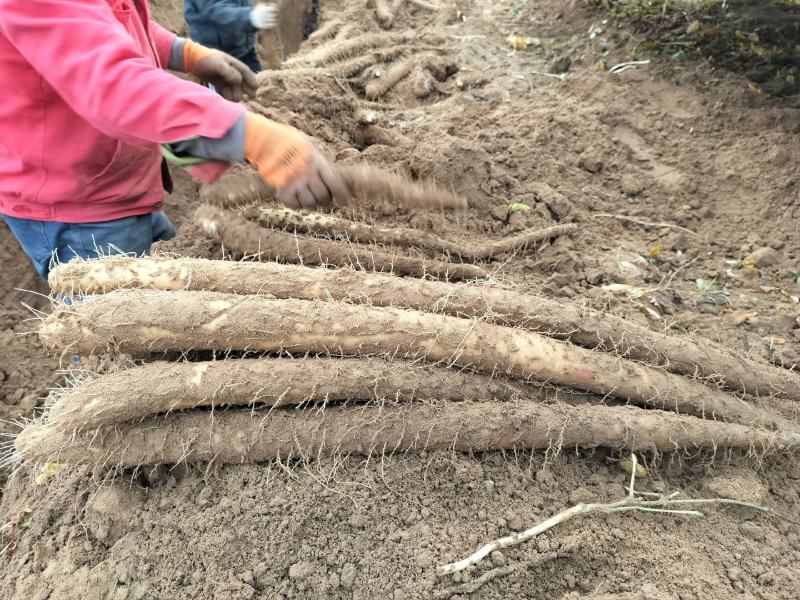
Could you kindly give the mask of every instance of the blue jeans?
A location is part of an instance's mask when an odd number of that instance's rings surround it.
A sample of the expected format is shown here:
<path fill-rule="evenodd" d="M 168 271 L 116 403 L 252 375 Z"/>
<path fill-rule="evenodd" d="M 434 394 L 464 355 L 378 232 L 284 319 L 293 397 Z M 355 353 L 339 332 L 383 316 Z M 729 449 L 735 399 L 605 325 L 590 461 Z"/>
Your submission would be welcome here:
<path fill-rule="evenodd" d="M 39 275 L 46 279 L 51 268 L 61 262 L 67 262 L 76 257 L 87 259 L 116 254 L 131 254 L 140 256 L 149 254 L 152 243 L 156 241 L 173 239 L 176 234 L 174 227 L 163 212 L 154 212 L 149 214 L 124 218 L 105 222 L 87 223 L 65 223 L 25 219 L 2 215 L 3 219 L 16 237 L 25 253 L 31 258 Z"/>

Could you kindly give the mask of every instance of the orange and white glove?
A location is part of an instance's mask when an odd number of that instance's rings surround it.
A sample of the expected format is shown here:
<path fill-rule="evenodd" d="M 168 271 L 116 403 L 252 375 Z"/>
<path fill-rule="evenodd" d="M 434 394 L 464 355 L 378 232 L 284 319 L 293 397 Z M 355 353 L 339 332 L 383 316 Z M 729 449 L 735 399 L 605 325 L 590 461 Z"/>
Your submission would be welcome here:
<path fill-rule="evenodd" d="M 186 39 L 183 48 L 183 70 L 198 77 L 201 81 L 211 83 L 217 88 L 226 99 L 234 101 L 241 101 L 245 94 L 254 97 L 257 89 L 257 80 L 255 74 L 241 61 L 223 52 L 206 47 Z"/>
<path fill-rule="evenodd" d="M 256 114 L 247 112 L 245 116 L 245 131 L 244 154 L 246 160 L 255 166 L 266 183 L 275 189 L 277 199 L 289 208 L 312 210 L 331 207 L 334 197 L 343 197 L 346 192 L 345 185 L 324 156 L 316 149 L 305 135 L 293 127 L 281 124 Z"/>

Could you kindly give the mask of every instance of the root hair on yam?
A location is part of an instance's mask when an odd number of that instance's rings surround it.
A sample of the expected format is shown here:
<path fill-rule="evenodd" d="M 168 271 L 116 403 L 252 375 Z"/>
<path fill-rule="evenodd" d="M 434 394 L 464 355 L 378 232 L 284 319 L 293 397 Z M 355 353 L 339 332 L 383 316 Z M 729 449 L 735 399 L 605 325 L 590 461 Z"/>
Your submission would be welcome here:
<path fill-rule="evenodd" d="M 696 381 L 601 352 L 594 352 L 532 332 L 478 321 L 396 308 L 382 308 L 331 301 L 317 302 L 208 292 L 120 290 L 104 295 L 90 297 L 71 306 L 56 309 L 40 327 L 40 338 L 46 347 L 64 352 L 91 354 L 112 351 L 140 356 L 155 352 L 228 349 L 232 351 L 305 353 L 359 356 L 382 354 L 466 368 L 488 375 L 501 374 L 517 379 L 541 381 L 609 396 L 650 408 L 661 408 L 702 417 L 790 431 L 800 431 L 797 424 L 774 411 L 763 401 L 748 402 Z"/>
<path fill-rule="evenodd" d="M 256 220 L 264 226 L 347 239 L 361 243 L 388 244 L 420 248 L 439 254 L 447 254 L 470 260 L 483 260 L 492 258 L 500 254 L 513 252 L 562 235 L 571 233 L 577 230 L 577 224 L 563 224 L 541 229 L 532 230 L 494 242 L 478 244 L 461 241 L 446 240 L 434 234 L 410 228 L 397 227 L 389 228 L 352 221 L 332 215 L 315 212 L 301 212 L 282 207 L 261 207 L 248 210 L 243 213 L 247 218 Z"/>
<path fill-rule="evenodd" d="M 213 461 L 223 464 L 345 455 L 375 456 L 441 450 L 468 452 L 581 447 L 586 448 L 602 447 L 640 451 L 662 451 L 737 448 L 762 456 L 771 453 L 796 451 L 800 440 L 796 434 L 767 431 L 657 411 L 643 411 L 630 407 L 545 405 L 532 402 L 504 404 L 495 401 L 436 405 L 420 404 L 362 408 L 335 407 L 319 412 L 272 410 L 266 416 L 263 411 L 237 410 L 206 412 L 196 411 L 149 418 L 139 423 L 65 434 L 48 425 L 29 425 L 16 439 L 15 452 L 28 461 L 135 467 L 144 465 L 173 464 L 189 461 Z"/>
<path fill-rule="evenodd" d="M 381 307 L 391 306 L 482 320 L 487 322 L 523 328 L 592 349 L 612 353 L 689 377 L 701 377 L 728 389 L 768 399 L 773 397 L 800 401 L 800 377 L 797 373 L 739 355 L 720 345 L 701 338 L 663 334 L 621 318 L 561 299 L 557 300 L 488 285 L 455 284 L 403 278 L 344 269 L 317 269 L 304 266 L 199 259 L 139 258 L 119 256 L 96 260 L 76 260 L 56 266 L 48 275 L 52 292 L 71 295 L 104 293 L 123 288 L 208 291 L 242 294 L 268 294 L 278 298 L 314 300 L 338 300 Z"/>
<path fill-rule="evenodd" d="M 241 255 L 276 261 L 302 264 L 345 267 L 350 266 L 371 271 L 388 272 L 421 277 L 428 276 L 452 280 L 485 278 L 490 274 L 484 269 L 475 265 L 420 258 L 382 252 L 355 246 L 349 243 L 294 235 L 290 233 L 264 228 L 234 213 L 215 207 L 204 205 L 197 210 L 195 219 L 205 234 L 221 243 L 225 247 Z"/>
<path fill-rule="evenodd" d="M 348 198 L 336 198 L 335 201 L 347 204 L 355 204 L 367 201 L 371 204 L 382 200 L 403 208 L 419 208 L 453 210 L 466 210 L 468 206 L 467 200 L 430 182 L 415 182 L 395 173 L 365 164 L 337 165 L 335 169 L 344 181 L 349 193 Z M 229 175 L 212 184 L 204 186 L 201 190 L 201 198 L 204 203 L 222 207 L 233 207 L 266 200 L 274 200 L 274 195 L 256 172 L 247 172 L 241 174 Z"/>
<path fill-rule="evenodd" d="M 484 399 L 508 400 L 516 398 L 552 402 L 571 402 L 588 401 L 586 397 L 547 386 L 536 386 L 510 380 L 403 361 L 374 358 L 268 358 L 175 363 L 155 362 L 88 380 L 82 384 L 63 391 L 49 409 L 46 418 L 48 425 L 63 431 L 133 422 L 157 414 L 202 407 L 243 406 L 294 406 L 346 401 L 427 402 Z"/>

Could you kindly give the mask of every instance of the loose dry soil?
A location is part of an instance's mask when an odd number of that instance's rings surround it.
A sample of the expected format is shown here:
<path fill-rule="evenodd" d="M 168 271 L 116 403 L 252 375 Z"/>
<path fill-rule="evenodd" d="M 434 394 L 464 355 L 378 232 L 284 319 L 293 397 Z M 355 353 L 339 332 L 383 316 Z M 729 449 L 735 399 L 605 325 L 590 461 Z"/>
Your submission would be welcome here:
<path fill-rule="evenodd" d="M 448 186 L 470 198 L 468 217 L 375 205 L 365 216 L 376 221 L 488 241 L 534 226 L 578 222 L 578 234 L 557 239 L 533 253 L 496 263 L 498 278 L 519 288 L 584 301 L 654 327 L 706 335 L 733 348 L 790 367 L 800 362 L 800 187 L 800 111 L 750 92 L 740 75 L 714 70 L 708 63 L 661 60 L 613 74 L 597 67 L 627 61 L 637 40 L 625 24 L 581 3 L 554 1 L 505 3 L 458 0 L 432 12 L 411 2 L 402 3 L 392 30 L 416 29 L 441 36 L 461 70 L 436 82 L 433 95 L 419 100 L 406 81 L 387 93 L 378 121 L 395 145 L 338 128 L 334 97 L 328 123 L 320 125 L 302 104 L 268 107 L 320 137 L 328 153 L 344 161 L 361 158 Z M 476 571 L 444 581 L 434 578 L 435 565 L 460 558 L 491 538 L 522 529 L 576 502 L 609 500 L 622 496 L 627 475 L 604 451 L 470 456 L 447 454 L 313 462 L 307 465 L 183 466 L 134 473 L 64 468 L 38 485 L 26 467 L 7 483 L 0 507 L 0 598 L 97 598 L 432 598 L 437 591 L 503 564 L 530 564 L 542 553 L 556 551 L 560 557 L 541 566 L 520 569 L 481 588 L 472 598 L 648 599 L 797 598 L 800 587 L 800 527 L 737 511 L 711 509 L 705 519 L 620 514 L 571 522 L 530 543 L 494 556 Z M 59 379 L 58 364 L 29 333 L 37 326 L 20 302 L 47 309 L 44 288 L 4 225 L 0 224 L 0 253 L 4 259 L 0 313 L 0 408 L 5 433 L 16 429 L 9 419 L 25 417 Z M 680 489 L 693 496 L 732 496 L 760 503 L 796 517 L 800 514 L 800 465 L 729 455 L 663 456 L 640 486 L 648 490 Z M 197 256 L 218 256 L 218 249 L 200 237 L 190 221 L 198 189 L 184 174 L 176 174 L 178 184 L 167 210 L 179 226 L 179 238 L 162 249 Z M 320 5 L 320 27 L 338 19 L 359 31 L 379 31 L 373 11 L 360 0 Z M 178 1 L 154 1 L 156 16 L 175 31 L 183 28 Z M 527 49 L 514 51 L 507 45 L 507 36 L 530 37 Z M 525 202 L 531 210 L 506 214 L 510 202 Z M 604 214 L 671 226 L 643 225 Z M 569 67 L 563 80 L 545 75 Z"/>

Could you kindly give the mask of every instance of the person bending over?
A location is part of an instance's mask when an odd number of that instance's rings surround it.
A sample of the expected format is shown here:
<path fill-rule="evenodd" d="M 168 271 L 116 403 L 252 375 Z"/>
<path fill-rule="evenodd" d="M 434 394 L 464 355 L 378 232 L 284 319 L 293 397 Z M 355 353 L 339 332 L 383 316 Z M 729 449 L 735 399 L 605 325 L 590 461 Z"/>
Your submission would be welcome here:
<path fill-rule="evenodd" d="M 302 132 L 247 111 L 238 101 L 255 92 L 256 78 L 246 65 L 227 54 L 175 36 L 153 22 L 147 0 L 0 0 L 0 69 L 4 82 L 0 112 L 0 213 L 41 276 L 45 278 L 54 262 L 118 253 L 149 254 L 151 243 L 175 236 L 174 228 L 162 211 L 164 190 L 172 187 L 162 154 L 183 163 L 210 161 L 196 167 L 207 181 L 219 176 L 229 162 L 246 161 L 254 165 L 280 201 L 289 207 L 311 209 L 328 206 L 345 188 L 325 158 Z M 168 73 L 165 68 L 186 72 L 213 83 L 223 95 Z"/>

